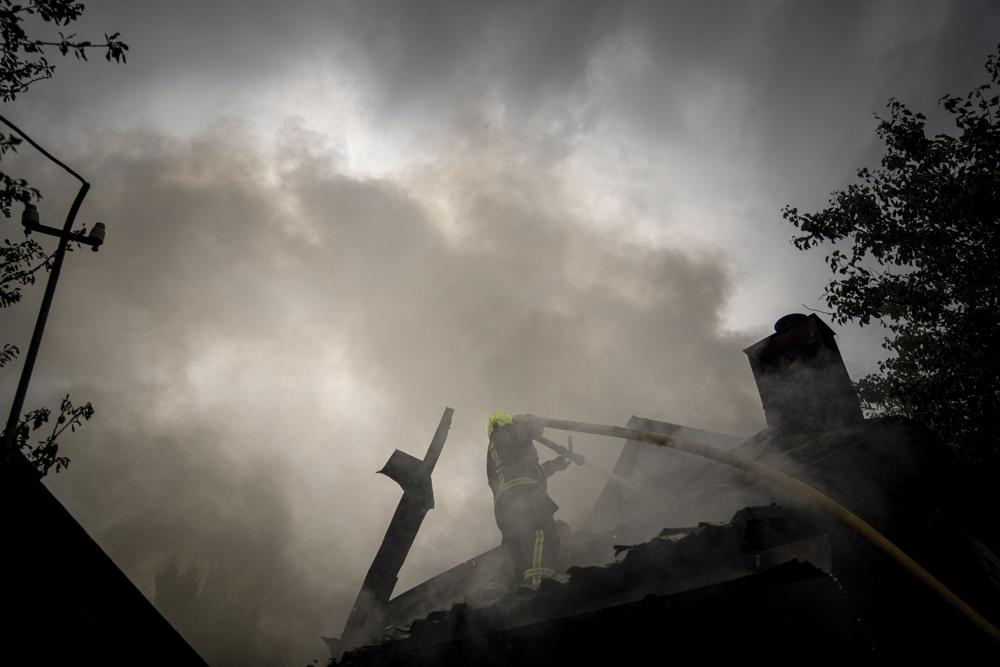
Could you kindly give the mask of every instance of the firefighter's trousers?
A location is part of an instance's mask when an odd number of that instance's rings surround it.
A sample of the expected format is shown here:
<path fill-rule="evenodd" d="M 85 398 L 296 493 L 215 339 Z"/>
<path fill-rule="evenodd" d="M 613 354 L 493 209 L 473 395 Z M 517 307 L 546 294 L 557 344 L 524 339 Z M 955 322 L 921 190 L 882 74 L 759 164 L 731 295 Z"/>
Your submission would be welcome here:
<path fill-rule="evenodd" d="M 507 579 L 512 586 L 526 585 L 537 588 L 542 578 L 555 576 L 559 571 L 560 543 L 553 516 L 558 507 L 541 487 L 530 486 L 512 489 L 498 499 L 495 505 L 496 520 L 502 535 L 502 544 L 508 556 L 510 569 Z"/>

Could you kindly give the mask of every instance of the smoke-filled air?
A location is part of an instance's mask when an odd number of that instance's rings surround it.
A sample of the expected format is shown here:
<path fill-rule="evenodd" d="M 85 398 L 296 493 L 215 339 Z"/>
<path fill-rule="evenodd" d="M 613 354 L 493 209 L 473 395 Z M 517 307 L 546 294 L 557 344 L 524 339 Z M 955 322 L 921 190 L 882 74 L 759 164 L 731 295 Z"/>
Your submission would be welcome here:
<path fill-rule="evenodd" d="M 65 394 L 94 405 L 94 418 L 59 439 L 69 465 L 43 482 L 139 589 L 210 664 L 323 664 L 331 656 L 320 636 L 339 636 L 401 494 L 397 483 L 377 473 L 396 448 L 422 458 L 446 406 L 456 412 L 433 478 L 434 501 L 399 575 L 397 594 L 501 543 L 486 466 L 487 418 L 496 411 L 623 425 L 634 415 L 745 438 L 767 426 L 745 348 L 773 333 L 773 322 L 786 313 L 826 311 L 824 253 L 796 251 L 781 207 L 817 208 L 883 150 L 873 128 L 892 95 L 911 102 L 940 124 L 939 95 L 973 88 L 996 42 L 997 6 L 986 2 L 838 3 L 776 1 L 761 3 L 354 3 L 90 3 L 75 30 L 82 35 L 120 32 L 129 45 L 127 63 L 53 58 L 57 71 L 1 111 L 92 184 L 79 220 L 106 222 L 107 240 L 96 255 L 80 248 L 66 258 L 24 409 L 57 403 Z M 25 144 L 3 158 L 3 168 L 39 187 L 41 223 L 59 226 L 77 186 Z M 584 525 L 608 479 L 583 466 L 552 476 L 547 489 L 570 531 Z M 847 370 L 857 380 L 885 358 L 882 330 L 834 324 Z M 27 349 L 44 279 L 3 315 L 4 340 Z M 573 447 L 597 468 L 613 468 L 623 440 L 577 435 Z M 14 362 L 0 374 L 3 396 L 13 395 L 20 366 Z M 5 236 L 20 235 L 19 203 L 5 223 Z"/>

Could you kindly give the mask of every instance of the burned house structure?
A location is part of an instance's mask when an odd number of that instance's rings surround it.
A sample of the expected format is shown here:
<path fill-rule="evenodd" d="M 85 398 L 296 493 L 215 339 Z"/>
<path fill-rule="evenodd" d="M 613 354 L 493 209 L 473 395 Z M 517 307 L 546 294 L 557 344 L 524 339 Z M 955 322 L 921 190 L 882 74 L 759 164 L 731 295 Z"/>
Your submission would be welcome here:
<path fill-rule="evenodd" d="M 915 421 L 894 417 L 865 418 L 829 326 L 815 315 L 789 315 L 777 321 L 774 334 L 745 349 L 759 391 L 768 427 L 746 440 L 633 415 L 628 428 L 664 434 L 731 452 L 789 474 L 836 500 L 921 564 L 983 618 L 979 625 L 831 514 L 751 474 L 682 452 L 626 440 L 613 472 L 629 484 L 607 482 L 585 525 L 563 542 L 568 581 L 544 580 L 540 588 L 511 595 L 492 605 L 478 608 L 467 603 L 496 569 L 502 556 L 499 546 L 390 599 L 388 592 L 364 633 L 329 641 L 334 665 L 490 665 L 595 662 L 697 653 L 701 657 L 752 656 L 773 660 L 818 660 L 869 655 L 948 655 L 953 661 L 975 656 L 1000 656 L 1000 644 L 989 629 L 1000 620 L 1000 563 L 996 523 L 979 520 L 993 512 L 976 505 L 959 465 L 937 436 Z M 366 602 L 361 595 L 351 616 L 366 615 Z"/>

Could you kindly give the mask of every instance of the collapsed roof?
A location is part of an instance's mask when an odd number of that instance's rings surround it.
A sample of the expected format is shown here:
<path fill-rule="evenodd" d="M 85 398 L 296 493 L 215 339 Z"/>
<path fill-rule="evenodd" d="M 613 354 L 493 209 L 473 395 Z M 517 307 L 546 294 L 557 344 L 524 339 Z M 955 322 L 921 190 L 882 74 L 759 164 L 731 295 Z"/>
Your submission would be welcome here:
<path fill-rule="evenodd" d="M 383 630 L 369 645 L 344 654 L 340 664 L 458 664 L 501 664 L 514 657 L 524 665 L 544 661 L 548 654 L 623 657 L 622 651 L 654 650 L 660 642 L 682 646 L 724 635 L 728 641 L 700 647 L 707 653 L 724 654 L 745 639 L 793 652 L 818 643 L 847 652 L 939 650 L 948 647 L 997 651 L 974 627 L 892 561 L 827 516 L 797 506 L 800 501 L 743 472 L 701 460 L 689 454 L 628 441 L 613 470 L 642 491 L 608 483 L 584 528 L 564 541 L 565 561 L 574 563 L 568 584 L 549 582 L 536 593 L 510 598 L 486 610 L 471 609 L 462 602 L 494 572 L 502 555 L 497 548 L 461 564 L 391 600 Z M 633 416 L 628 427 L 673 435 L 731 451 L 786 472 L 838 500 L 918 560 L 987 618 L 1000 619 L 1000 560 L 985 531 L 969 522 L 953 457 L 936 436 L 916 422 L 899 418 L 863 419 L 830 328 L 813 315 L 781 318 L 773 335 L 747 349 L 762 397 L 769 428 L 747 440 Z M 622 561 L 614 563 L 615 545 L 636 544 Z"/>

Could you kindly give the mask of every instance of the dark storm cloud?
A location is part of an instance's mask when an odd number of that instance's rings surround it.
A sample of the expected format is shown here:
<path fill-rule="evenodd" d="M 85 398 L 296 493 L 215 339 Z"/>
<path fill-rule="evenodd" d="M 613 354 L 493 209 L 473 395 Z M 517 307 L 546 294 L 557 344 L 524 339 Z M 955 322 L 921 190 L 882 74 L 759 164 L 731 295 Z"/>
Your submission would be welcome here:
<path fill-rule="evenodd" d="M 618 29 L 622 8 L 605 2 L 561 0 L 557 2 L 481 4 L 458 2 L 384 4 L 374 13 L 361 2 L 338 16 L 336 22 L 344 26 L 343 35 L 354 46 L 362 61 L 367 64 L 383 95 L 385 111 L 414 102 L 439 107 L 454 103 L 456 95 L 472 89 L 496 86 L 505 102 L 532 108 L 547 98 L 565 95 L 584 78 L 595 48 Z"/>
<path fill-rule="evenodd" d="M 260 103 L 260 92 L 285 89 L 288 81 L 331 71 L 349 87 L 363 90 L 367 111 L 384 123 L 430 123 L 439 111 L 465 106 L 469 99 L 494 88 L 507 103 L 529 113 L 546 100 L 564 95 L 582 81 L 594 48 L 616 29 L 621 11 L 611 3 L 562 1 L 541 3 L 395 2 L 296 2 L 286 5 L 242 1 L 154 3 L 116 2 L 94 3 L 78 26 L 80 34 L 98 35 L 111 30 L 121 31 L 132 45 L 128 67 L 88 66 L 70 61 L 59 62 L 64 81 L 57 87 L 44 82 L 19 106 L 57 125 L 68 121 L 67 110 L 91 123 L 129 123 L 140 117 L 185 124 L 189 118 L 212 120 L 215 114 L 238 116 Z"/>
<path fill-rule="evenodd" d="M 98 104 L 104 113 L 114 112 L 114 101 L 166 89 L 190 95 L 190 99 L 157 99 L 184 114 L 184 107 L 202 101 L 201 114 L 240 113 L 238 108 L 217 108 L 225 97 L 241 98 L 248 87 L 278 83 L 322 65 L 338 65 L 365 91 L 370 108 L 396 121 L 414 108 L 425 122 L 433 111 L 461 106 L 464 98 L 494 87 L 508 105 L 534 110 L 551 98 L 562 98 L 586 85 L 592 63 L 605 50 L 620 50 L 623 41 L 637 40 L 652 59 L 644 90 L 636 88 L 623 102 L 648 107 L 642 94 L 669 94 L 696 80 L 717 79 L 742 82 L 753 92 L 762 120 L 851 109 L 912 89 L 938 90 L 966 80 L 996 39 L 990 30 L 1000 12 L 992 2 L 849 2 L 795 1 L 698 3 L 559 1 L 529 3 L 409 2 L 297 2 L 285 4 L 237 1 L 152 3 L 109 1 L 91 4 L 78 28 L 82 35 L 121 30 L 133 44 L 128 67 L 90 66 L 63 60 L 63 81 L 41 84 L 25 104 L 63 119 Z M 793 109 L 804 104 L 806 114 Z"/>
<path fill-rule="evenodd" d="M 873 116 L 893 94 L 931 111 L 943 91 L 968 89 L 981 78 L 981 63 L 997 41 L 990 28 L 1000 20 L 1000 9 L 993 2 L 816 2 L 553 2 L 525 3 L 409 2 L 185 3 L 101 3 L 90 6 L 80 33 L 122 30 L 135 45 L 127 67 L 63 62 L 60 83 L 43 83 L 24 102 L 24 113 L 49 121 L 54 132 L 80 125 L 131 125 L 152 121 L 183 132 L 201 129 L 221 115 L 263 121 L 265 115 L 304 115 L 310 123 L 337 127 L 336 110 L 308 109 L 309 96 L 290 95 L 299 88 L 343 89 L 358 97 L 358 111 L 377 133 L 436 139 L 467 131 L 456 112 L 494 97 L 512 123 L 536 129 L 529 137 L 541 147 L 554 126 L 567 135 L 549 151 L 560 152 L 601 125 L 650 149 L 681 149 L 696 174 L 708 164 L 750 174 L 744 184 L 762 205 L 760 218 L 774 219 L 776 210 L 799 192 L 820 204 L 827 191 L 851 178 L 855 168 L 878 158 Z M 776 225 L 767 242 L 779 241 Z"/>

